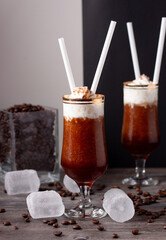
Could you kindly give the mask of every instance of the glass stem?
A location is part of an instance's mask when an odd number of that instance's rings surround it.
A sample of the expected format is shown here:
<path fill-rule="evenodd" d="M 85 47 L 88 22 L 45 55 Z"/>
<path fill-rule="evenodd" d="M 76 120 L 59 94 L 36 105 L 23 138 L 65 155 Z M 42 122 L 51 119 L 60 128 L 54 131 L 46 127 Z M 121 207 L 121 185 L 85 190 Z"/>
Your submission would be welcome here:
<path fill-rule="evenodd" d="M 79 208 L 82 209 L 91 207 L 92 205 L 90 197 L 90 187 L 88 186 L 80 186 L 80 191 L 81 195 L 80 199 Z"/>
<path fill-rule="evenodd" d="M 136 159 L 135 161 L 136 165 L 135 170 L 135 177 L 136 179 L 140 179 L 140 180 L 145 178 L 146 176 L 145 166 L 146 160 L 144 159 Z"/>

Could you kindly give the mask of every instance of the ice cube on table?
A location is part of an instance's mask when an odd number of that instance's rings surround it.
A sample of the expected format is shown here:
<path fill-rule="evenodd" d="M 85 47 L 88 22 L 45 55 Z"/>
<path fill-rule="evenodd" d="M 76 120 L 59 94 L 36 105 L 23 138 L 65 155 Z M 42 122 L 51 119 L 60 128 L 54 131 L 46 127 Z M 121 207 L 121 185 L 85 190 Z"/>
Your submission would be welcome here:
<path fill-rule="evenodd" d="M 65 208 L 61 197 L 56 191 L 50 190 L 51 191 L 34 192 L 28 195 L 26 199 L 27 206 L 30 214 L 34 219 L 43 218 L 58 217 L 64 214 L 64 212 Z"/>
<path fill-rule="evenodd" d="M 80 189 L 75 181 L 67 175 L 65 175 L 63 181 L 65 187 L 71 192 L 75 193 L 79 193 L 80 191 Z"/>
<path fill-rule="evenodd" d="M 135 212 L 133 201 L 131 200 L 125 192 L 120 189 L 110 189 L 104 194 L 103 207 L 104 209 L 111 218 L 117 222 L 124 222 L 129 220 L 134 216 Z"/>
<path fill-rule="evenodd" d="M 15 171 L 7 172 L 5 175 L 5 181 L 4 179 L 5 188 L 7 192 L 8 195 L 12 195 L 29 193 L 38 191 L 40 186 L 40 180 L 35 170 L 17 170 L 19 171 Z"/>

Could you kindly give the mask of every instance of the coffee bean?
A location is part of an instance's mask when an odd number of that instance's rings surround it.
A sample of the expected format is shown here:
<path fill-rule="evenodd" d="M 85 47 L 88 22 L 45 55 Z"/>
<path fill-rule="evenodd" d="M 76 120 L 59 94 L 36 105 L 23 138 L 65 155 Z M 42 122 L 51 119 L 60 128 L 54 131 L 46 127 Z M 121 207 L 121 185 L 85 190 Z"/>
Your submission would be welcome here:
<path fill-rule="evenodd" d="M 138 235 L 139 231 L 138 229 L 133 229 L 132 232 L 133 235 Z"/>
<path fill-rule="evenodd" d="M 155 221 L 151 218 L 148 218 L 147 222 L 150 223 L 154 222 Z"/>
<path fill-rule="evenodd" d="M 62 225 L 69 225 L 69 221 L 68 221 L 64 220 L 66 221 L 61 222 Z"/>
<path fill-rule="evenodd" d="M 137 195 L 142 195 L 143 193 L 143 191 L 142 190 L 138 190 L 137 193 Z"/>
<path fill-rule="evenodd" d="M 54 221 L 55 224 L 57 221 L 57 219 L 55 218 L 51 218 L 53 219 L 48 220 L 52 222 Z"/>
<path fill-rule="evenodd" d="M 7 211 L 3 208 L 0 208 L 0 213 L 3 213 Z"/>
<path fill-rule="evenodd" d="M 67 194 L 64 192 L 62 195 L 62 197 L 67 197 Z"/>
<path fill-rule="evenodd" d="M 114 233 L 112 234 L 112 238 L 118 238 L 119 237 L 118 234 Z"/>
<path fill-rule="evenodd" d="M 81 226 L 79 225 L 74 225 L 73 228 L 75 230 L 81 230 Z"/>
<path fill-rule="evenodd" d="M 49 222 L 48 220 L 48 225 L 52 225 L 58 221 L 56 220 L 50 220 Z"/>
<path fill-rule="evenodd" d="M 28 216 L 25 220 L 25 222 L 29 222 L 28 223 L 30 222 L 30 218 Z"/>
<path fill-rule="evenodd" d="M 78 193 L 74 193 L 75 198 L 76 197 L 80 195 Z"/>
<path fill-rule="evenodd" d="M 135 187 L 131 185 L 130 186 L 129 184 L 128 189 L 133 189 Z"/>
<path fill-rule="evenodd" d="M 97 219 L 93 219 L 92 222 L 94 224 L 99 224 L 99 220 Z"/>
<path fill-rule="evenodd" d="M 62 232 L 60 231 L 55 231 L 53 234 L 56 236 L 61 236 L 62 234 Z"/>
<path fill-rule="evenodd" d="M 3 222 L 4 226 L 8 226 L 12 224 L 11 223 L 10 221 L 5 221 Z"/>
<path fill-rule="evenodd" d="M 120 186 L 116 185 L 115 185 L 111 188 L 116 188 L 120 189 Z"/>
<path fill-rule="evenodd" d="M 150 196 L 152 195 L 148 192 L 144 192 L 143 195 L 145 197 Z"/>
<path fill-rule="evenodd" d="M 75 200 L 75 196 L 72 195 L 70 199 L 73 200 Z"/>
<path fill-rule="evenodd" d="M 55 228 L 59 227 L 58 226 L 58 223 L 54 223 L 52 226 Z"/>
<path fill-rule="evenodd" d="M 76 224 L 76 222 L 73 218 L 72 220 L 69 220 L 69 224 L 72 224 L 70 225 L 75 224 Z"/>
<path fill-rule="evenodd" d="M 16 226 L 14 226 L 14 230 L 18 230 L 18 227 Z"/>
<path fill-rule="evenodd" d="M 96 228 L 100 231 L 103 231 L 104 229 L 105 228 L 101 225 L 100 225 Z"/>
<path fill-rule="evenodd" d="M 22 216 L 23 218 L 27 218 L 28 216 L 28 214 L 27 213 L 23 213 Z"/>
<path fill-rule="evenodd" d="M 44 223 L 46 224 L 50 221 L 48 219 L 44 219 L 43 222 Z"/>
<path fill-rule="evenodd" d="M 166 229 L 166 225 L 165 224 L 163 228 Z"/>

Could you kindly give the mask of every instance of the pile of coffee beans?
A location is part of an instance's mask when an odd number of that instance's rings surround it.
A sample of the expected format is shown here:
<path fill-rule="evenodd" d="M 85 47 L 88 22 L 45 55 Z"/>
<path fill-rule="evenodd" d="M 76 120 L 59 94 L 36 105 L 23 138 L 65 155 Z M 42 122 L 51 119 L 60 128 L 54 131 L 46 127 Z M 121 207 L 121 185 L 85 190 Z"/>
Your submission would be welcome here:
<path fill-rule="evenodd" d="M 55 146 L 56 141 L 55 136 L 55 120 L 57 116 L 54 111 L 45 108 L 39 105 L 35 106 L 31 104 L 23 104 L 11 107 L 5 111 L 0 111 L 0 135 L 2 136 L 0 140 L 0 146 L 1 150 L 0 155 L 0 160 L 2 164 L 6 164 L 8 157 L 15 158 L 15 164 L 17 170 L 29 169 L 33 169 L 41 171 L 53 171 L 56 159 Z"/>

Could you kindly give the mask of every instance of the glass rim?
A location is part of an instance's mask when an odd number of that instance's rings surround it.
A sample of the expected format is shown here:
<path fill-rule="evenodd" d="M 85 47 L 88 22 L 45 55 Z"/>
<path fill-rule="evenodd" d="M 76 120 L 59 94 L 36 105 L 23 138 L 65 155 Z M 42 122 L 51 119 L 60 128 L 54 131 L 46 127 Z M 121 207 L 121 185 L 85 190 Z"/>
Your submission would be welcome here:
<path fill-rule="evenodd" d="M 63 102 L 74 103 L 89 103 L 87 102 L 91 103 L 104 102 L 105 98 L 105 96 L 101 94 L 96 94 L 96 97 L 91 98 L 87 99 L 73 98 L 68 97 L 71 95 L 64 95 L 63 98 Z"/>
<path fill-rule="evenodd" d="M 123 88 L 132 89 L 140 89 L 140 90 L 142 89 L 147 90 L 151 90 L 156 89 L 160 86 L 158 84 L 154 84 L 144 85 L 130 85 L 128 84 L 132 82 L 130 81 L 126 82 L 123 82 Z"/>

